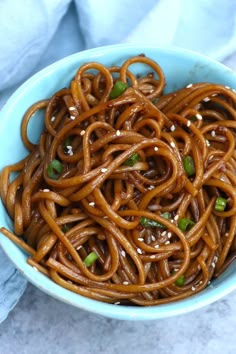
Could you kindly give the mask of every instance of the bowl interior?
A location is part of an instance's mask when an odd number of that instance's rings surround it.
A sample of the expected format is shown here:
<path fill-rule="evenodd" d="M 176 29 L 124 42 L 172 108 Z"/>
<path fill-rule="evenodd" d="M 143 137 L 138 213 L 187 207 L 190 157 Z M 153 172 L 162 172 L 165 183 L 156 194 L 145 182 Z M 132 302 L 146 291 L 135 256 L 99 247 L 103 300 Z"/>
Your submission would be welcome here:
<path fill-rule="evenodd" d="M 20 87 L 9 100 L 0 113 L 0 149 L 1 153 L 0 170 L 6 165 L 13 163 L 23 158 L 27 153 L 21 141 L 20 131 L 21 119 L 28 108 L 35 102 L 49 97 L 61 88 L 66 87 L 75 74 L 77 69 L 80 65 L 89 61 L 97 61 L 108 66 L 119 65 L 129 57 L 142 53 L 158 62 L 164 71 L 167 83 L 166 92 L 172 91 L 192 83 L 207 81 L 221 84 L 236 88 L 236 74 L 224 66 L 208 58 L 192 52 L 175 48 L 159 48 L 141 45 L 116 45 L 84 51 L 66 58 L 48 67 L 35 75 Z M 236 265 L 234 262 L 219 279 L 215 280 L 202 292 L 184 300 L 169 304 L 144 308 L 133 306 L 117 306 L 103 303 L 80 296 L 62 288 L 34 269 L 26 263 L 27 255 L 8 239 L 1 235 L 0 244 L 5 252 L 19 270 L 35 285 L 42 290 L 56 298 L 80 308 L 112 318 L 142 320 L 162 318 L 188 312 L 217 300 L 236 288 Z M 43 115 L 40 111 L 33 118 L 29 128 L 29 135 L 33 142 L 37 142 L 43 126 Z M 2 203 L 0 203 L 0 225 L 12 229 L 12 222 L 6 213 Z M 130 70 L 136 74 L 145 74 L 151 70 L 143 65 L 135 64 Z"/>

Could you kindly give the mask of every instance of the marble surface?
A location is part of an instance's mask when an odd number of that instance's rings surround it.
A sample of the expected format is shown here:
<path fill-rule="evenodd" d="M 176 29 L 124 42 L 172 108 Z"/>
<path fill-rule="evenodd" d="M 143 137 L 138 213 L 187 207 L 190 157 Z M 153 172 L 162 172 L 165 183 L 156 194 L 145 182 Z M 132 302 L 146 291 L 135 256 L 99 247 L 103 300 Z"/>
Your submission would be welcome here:
<path fill-rule="evenodd" d="M 0 326 L 0 354 L 65 354 L 121 354 L 144 354 L 223 354 L 236 354 L 236 340 L 235 336 L 236 320 L 236 291 L 219 301 L 200 310 L 184 315 L 156 321 L 136 322 L 118 321 L 91 314 L 62 303 L 46 295 L 29 284 L 27 290 L 15 308 Z M 229 66 L 236 70 L 236 54 L 224 61 Z"/>

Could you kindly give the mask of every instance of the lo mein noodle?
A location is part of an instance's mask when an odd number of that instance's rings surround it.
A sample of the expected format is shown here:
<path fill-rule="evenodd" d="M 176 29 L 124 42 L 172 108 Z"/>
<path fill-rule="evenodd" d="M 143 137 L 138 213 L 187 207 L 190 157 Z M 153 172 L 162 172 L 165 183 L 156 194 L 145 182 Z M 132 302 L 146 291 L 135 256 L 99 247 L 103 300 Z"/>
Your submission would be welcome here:
<path fill-rule="evenodd" d="M 121 66 L 106 67 L 96 62 L 83 64 L 78 70 L 69 87 L 61 89 L 50 98 L 33 104 L 23 118 L 21 129 L 22 139 L 29 152 L 24 159 L 3 169 L 1 173 L 0 189 L 2 202 L 13 221 L 14 234 L 2 227 L 1 232 L 15 242 L 29 254 L 28 263 L 63 287 L 84 296 L 101 301 L 117 304 L 154 305 L 167 303 L 188 297 L 206 288 L 211 279 L 220 275 L 236 258 L 236 134 L 236 92 L 221 85 L 203 82 L 189 85 L 172 93 L 164 94 L 165 78 L 159 65 L 143 55 L 127 59 Z M 32 143 L 26 133 L 30 119 L 39 110 L 45 110 L 44 120 L 45 126 L 38 144 Z M 133 75 L 132 64 L 141 63 L 149 68 L 145 76 Z M 16 177 L 10 179 L 12 172 Z"/>

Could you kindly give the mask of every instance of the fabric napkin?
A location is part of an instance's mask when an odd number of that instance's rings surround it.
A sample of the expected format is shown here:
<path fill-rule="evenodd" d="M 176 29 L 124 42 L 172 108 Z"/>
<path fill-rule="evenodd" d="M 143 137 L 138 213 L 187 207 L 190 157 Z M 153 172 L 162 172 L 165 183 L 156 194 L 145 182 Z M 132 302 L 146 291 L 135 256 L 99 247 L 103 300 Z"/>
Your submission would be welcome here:
<path fill-rule="evenodd" d="M 14 0 L 0 0 L 0 109 L 9 96 L 21 83 L 35 72 L 53 62 L 61 58 L 84 49 L 123 42 L 136 42 L 154 45 L 175 45 L 198 51 L 221 61 L 236 50 L 236 0 L 200 0 L 196 1 L 182 0 L 122 0 L 118 1 L 102 0 L 41 0 L 37 1 L 29 0 L 22 1 Z M 0 322 L 4 320 L 22 295 L 26 286 L 26 280 L 19 274 L 0 249 Z"/>

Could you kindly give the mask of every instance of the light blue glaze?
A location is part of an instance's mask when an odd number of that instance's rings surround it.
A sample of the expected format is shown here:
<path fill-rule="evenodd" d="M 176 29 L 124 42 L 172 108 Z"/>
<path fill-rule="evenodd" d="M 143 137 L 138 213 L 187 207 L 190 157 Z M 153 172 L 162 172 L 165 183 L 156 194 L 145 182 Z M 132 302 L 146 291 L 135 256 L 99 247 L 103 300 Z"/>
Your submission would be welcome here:
<path fill-rule="evenodd" d="M 21 141 L 20 132 L 21 119 L 28 107 L 36 101 L 50 97 L 54 92 L 68 85 L 80 65 L 89 61 L 97 61 L 107 65 L 120 65 L 127 57 L 143 53 L 157 61 L 163 69 L 166 77 L 168 91 L 185 86 L 190 83 L 205 81 L 226 85 L 236 89 L 236 74 L 221 64 L 196 53 L 177 48 L 160 48 L 142 45 L 122 45 L 117 45 L 98 48 L 78 53 L 59 61 L 36 74 L 21 86 L 13 95 L 4 107 L 0 114 L 0 169 L 6 165 L 17 161 L 24 157 L 27 153 Z M 131 307 L 119 306 L 103 303 L 83 297 L 62 288 L 34 269 L 26 263 L 26 254 L 11 241 L 0 235 L 0 245 L 18 269 L 24 274 L 27 279 L 41 290 L 62 301 L 91 312 L 118 319 L 135 320 L 143 320 L 158 319 L 185 313 L 202 307 L 219 299 L 236 288 L 236 263 L 232 264 L 222 276 L 200 293 L 186 299 L 171 304 L 148 307 Z M 36 125 L 28 127 L 33 141 L 37 141 L 42 125 L 42 115 L 38 114 L 33 119 Z M 12 228 L 12 224 L 0 202 L 0 225 L 5 227 Z M 135 65 L 132 70 L 136 73 L 144 73 L 146 69 L 140 65 Z"/>

